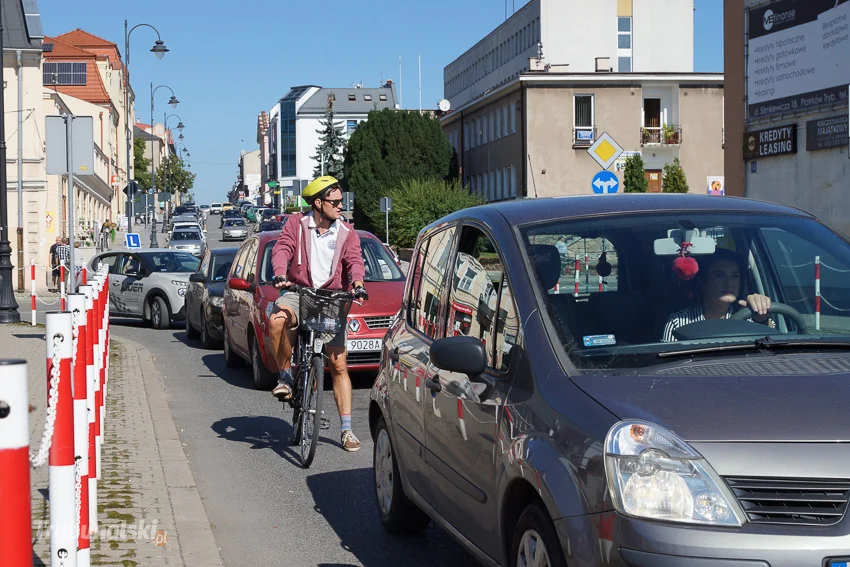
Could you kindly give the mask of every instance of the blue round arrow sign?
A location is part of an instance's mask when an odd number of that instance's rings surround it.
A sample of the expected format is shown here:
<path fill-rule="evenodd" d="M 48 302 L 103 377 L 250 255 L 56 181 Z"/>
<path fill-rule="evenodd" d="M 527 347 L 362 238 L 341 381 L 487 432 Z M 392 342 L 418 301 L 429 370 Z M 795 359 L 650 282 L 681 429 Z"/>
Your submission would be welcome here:
<path fill-rule="evenodd" d="M 619 192 L 619 181 L 615 173 L 605 170 L 603 170 L 595 175 L 591 183 L 594 193 L 599 194 L 606 194 Z"/>

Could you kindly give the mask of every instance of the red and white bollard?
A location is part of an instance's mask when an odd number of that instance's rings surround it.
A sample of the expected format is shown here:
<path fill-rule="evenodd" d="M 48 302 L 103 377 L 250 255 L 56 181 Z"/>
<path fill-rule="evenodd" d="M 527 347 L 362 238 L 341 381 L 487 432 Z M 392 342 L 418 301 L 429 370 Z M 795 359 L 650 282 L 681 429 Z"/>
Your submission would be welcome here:
<path fill-rule="evenodd" d="M 49 472 L 48 487 L 50 498 L 50 549 L 51 565 L 76 566 L 77 539 L 75 535 L 76 521 L 76 491 L 74 449 L 74 428 L 71 369 L 73 354 L 73 325 L 72 314 L 67 312 L 46 314 L 46 342 L 48 393 L 48 429 L 51 421 L 50 413 L 53 412 L 52 437 L 49 453 Z"/>
<path fill-rule="evenodd" d="M 77 535 L 78 540 L 77 567 L 90 567 L 89 513 L 88 460 L 89 423 L 87 405 L 87 389 L 88 391 L 86 356 L 88 335 L 87 328 L 86 297 L 84 293 L 68 295 L 69 309 L 77 322 L 78 330 L 77 348 L 74 353 L 73 368 L 74 449 L 77 474 L 80 480 L 80 489 L 77 520 L 79 528 Z"/>
<path fill-rule="evenodd" d="M 60 310 L 64 312 L 66 309 L 66 274 L 64 262 L 60 263 Z"/>
<path fill-rule="evenodd" d="M 86 347 L 85 356 L 87 388 L 86 395 L 88 449 L 87 454 L 88 465 L 87 474 L 88 480 L 89 516 L 89 534 L 94 534 L 98 532 L 97 513 L 96 446 L 96 406 L 95 402 L 96 376 L 94 365 L 94 339 L 95 315 L 93 298 L 95 289 L 91 285 L 81 286 L 81 292 L 85 295 L 86 303 Z"/>
<path fill-rule="evenodd" d="M 101 287 L 99 295 L 100 301 L 100 340 L 99 338 L 101 360 L 100 365 L 101 397 L 101 413 L 100 424 L 101 440 L 104 436 L 105 418 L 105 406 L 107 399 L 107 381 L 108 359 L 108 342 L 107 331 L 108 319 L 107 315 L 108 303 L 108 295 L 109 291 L 106 271 L 102 267 L 98 274 Z"/>
<path fill-rule="evenodd" d="M 33 563 L 32 553 L 29 441 L 28 392 L 27 363 L 23 359 L 0 359 L 0 512 L 0 563 L 5 567 L 31 567 Z"/>
<path fill-rule="evenodd" d="M 820 256 L 816 256 L 815 259 L 815 329 L 820 331 L 821 307 L 821 269 Z"/>
<path fill-rule="evenodd" d="M 102 431 L 101 426 L 102 422 L 101 415 L 102 411 L 101 368 L 102 357 L 101 350 L 102 346 L 100 342 L 100 328 L 102 321 L 100 316 L 101 310 L 101 286 L 98 276 L 92 279 L 94 289 L 93 300 L 94 340 L 93 357 L 94 375 L 93 379 L 95 384 L 94 389 L 95 424 L 95 479 L 101 480 L 101 461 Z"/>
<path fill-rule="evenodd" d="M 580 275 L 581 269 L 580 260 L 578 255 L 576 255 L 574 273 L 575 277 L 574 286 L 574 292 L 575 298 L 579 296 Z"/>
<path fill-rule="evenodd" d="M 32 312 L 31 317 L 31 325 L 36 326 L 37 303 L 36 296 L 36 268 L 34 259 L 32 259 L 30 267 L 30 274 L 31 296 L 31 308 Z"/>
<path fill-rule="evenodd" d="M 87 285 L 87 268 L 84 264 L 81 268 L 81 281 L 80 285 Z"/>
<path fill-rule="evenodd" d="M 467 433 L 464 416 L 464 410 L 463 401 L 460 397 L 457 400 L 457 414 L 459 423 L 459 427 L 463 440 L 466 441 L 468 440 Z"/>

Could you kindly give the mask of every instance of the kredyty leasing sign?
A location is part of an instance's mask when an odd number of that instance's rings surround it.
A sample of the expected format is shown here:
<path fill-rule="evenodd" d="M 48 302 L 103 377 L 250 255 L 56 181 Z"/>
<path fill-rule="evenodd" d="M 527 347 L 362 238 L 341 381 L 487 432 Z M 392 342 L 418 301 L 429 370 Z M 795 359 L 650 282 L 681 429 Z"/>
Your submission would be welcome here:
<path fill-rule="evenodd" d="M 744 156 L 746 160 L 793 153 L 797 153 L 797 125 L 789 125 L 744 133 Z"/>

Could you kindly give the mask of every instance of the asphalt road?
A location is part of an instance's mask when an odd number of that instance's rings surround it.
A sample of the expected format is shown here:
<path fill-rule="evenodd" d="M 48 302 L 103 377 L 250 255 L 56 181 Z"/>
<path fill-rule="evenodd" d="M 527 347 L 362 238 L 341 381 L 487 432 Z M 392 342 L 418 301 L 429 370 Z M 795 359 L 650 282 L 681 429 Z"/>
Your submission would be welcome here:
<path fill-rule="evenodd" d="M 156 331 L 138 321 L 113 318 L 112 333 L 144 345 L 155 358 L 155 364 L 163 376 L 171 409 L 226 566 L 252 565 L 315 566 L 465 566 L 477 564 L 449 535 L 432 525 L 419 536 L 392 536 L 384 531 L 376 511 L 372 471 L 372 442 L 368 434 L 367 413 L 368 396 L 373 376 L 354 376 L 353 429 L 364 445 L 359 453 L 345 453 L 339 445 L 339 422 L 331 392 L 326 390 L 323 405 L 331 427 L 323 433 L 314 463 L 308 471 L 299 467 L 294 449 L 289 446 L 291 410 L 273 398 L 269 392 L 253 390 L 249 368 L 226 369 L 221 350 L 204 350 L 196 340 L 188 341 L 181 325 L 175 324 L 170 330 Z M 209 223 L 208 242 L 211 247 L 233 246 L 219 241 L 218 216 Z"/>

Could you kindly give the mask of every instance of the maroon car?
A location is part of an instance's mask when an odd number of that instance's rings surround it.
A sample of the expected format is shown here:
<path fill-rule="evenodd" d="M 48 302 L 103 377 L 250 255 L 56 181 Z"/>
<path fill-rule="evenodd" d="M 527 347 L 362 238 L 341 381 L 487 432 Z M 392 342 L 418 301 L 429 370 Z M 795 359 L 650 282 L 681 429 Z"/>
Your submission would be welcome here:
<path fill-rule="evenodd" d="M 272 250 L 281 231 L 257 233 L 243 242 L 232 265 L 224 295 L 224 353 L 227 367 L 235 367 L 243 361 L 251 361 L 254 384 L 258 389 L 269 389 L 275 385 L 279 370 L 271 350 L 269 335 L 269 316 L 280 293 L 273 286 Z M 365 283 L 370 295 L 370 300 L 353 306 L 348 318 L 348 367 L 350 371 L 378 371 L 384 335 L 400 308 L 405 278 L 395 261 L 378 238 L 368 232 L 356 231 L 360 238 L 365 270 Z"/>

